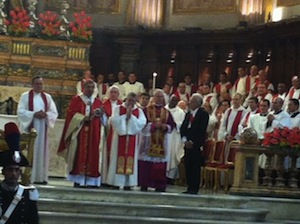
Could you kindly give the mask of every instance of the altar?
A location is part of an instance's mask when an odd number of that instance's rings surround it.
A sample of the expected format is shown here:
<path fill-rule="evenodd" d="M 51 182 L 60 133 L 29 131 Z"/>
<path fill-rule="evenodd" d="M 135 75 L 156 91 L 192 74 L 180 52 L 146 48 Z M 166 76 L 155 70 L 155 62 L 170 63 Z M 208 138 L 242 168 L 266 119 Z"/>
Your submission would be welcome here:
<path fill-rule="evenodd" d="M 66 177 L 66 164 L 63 158 L 62 158 L 57 155 L 57 151 L 63 128 L 65 120 L 63 119 L 58 119 L 55 124 L 54 128 L 49 128 L 48 130 L 49 142 L 49 176 L 56 177 Z M 0 129 L 4 130 L 4 125 L 9 122 L 15 122 L 18 126 L 18 120 L 16 115 L 10 115 L 0 114 Z"/>

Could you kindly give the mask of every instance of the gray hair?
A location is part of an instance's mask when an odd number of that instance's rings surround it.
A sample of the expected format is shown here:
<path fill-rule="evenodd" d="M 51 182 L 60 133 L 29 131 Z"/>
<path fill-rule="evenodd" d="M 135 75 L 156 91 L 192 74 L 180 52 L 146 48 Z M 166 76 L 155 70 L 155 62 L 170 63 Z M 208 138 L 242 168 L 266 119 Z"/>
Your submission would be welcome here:
<path fill-rule="evenodd" d="M 112 85 L 111 88 L 110 86 L 108 91 L 110 92 L 112 89 L 117 89 L 119 93 L 120 91 L 120 90 L 118 86 L 116 85 Z"/>
<path fill-rule="evenodd" d="M 192 94 L 191 99 L 192 97 L 196 99 L 199 106 L 200 107 L 201 106 L 203 102 L 203 98 L 201 94 L 197 93 L 193 93 L 195 94 Z"/>
<path fill-rule="evenodd" d="M 160 92 L 163 93 L 163 90 L 161 89 L 155 89 L 153 93 L 153 96 L 157 95 L 156 94 Z"/>
<path fill-rule="evenodd" d="M 131 98 L 136 98 L 137 96 L 137 94 L 133 92 L 129 92 L 131 93 L 128 93 L 126 98 L 133 97 Z"/>

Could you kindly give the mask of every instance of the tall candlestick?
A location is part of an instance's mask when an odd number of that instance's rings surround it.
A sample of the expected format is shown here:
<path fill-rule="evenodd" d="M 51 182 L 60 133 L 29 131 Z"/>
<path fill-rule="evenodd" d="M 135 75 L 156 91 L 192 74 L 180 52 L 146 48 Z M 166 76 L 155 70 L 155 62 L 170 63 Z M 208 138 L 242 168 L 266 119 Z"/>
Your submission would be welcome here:
<path fill-rule="evenodd" d="M 153 79 L 152 88 L 153 92 L 154 92 L 156 85 L 156 76 L 158 75 L 155 71 L 153 74 Z"/>

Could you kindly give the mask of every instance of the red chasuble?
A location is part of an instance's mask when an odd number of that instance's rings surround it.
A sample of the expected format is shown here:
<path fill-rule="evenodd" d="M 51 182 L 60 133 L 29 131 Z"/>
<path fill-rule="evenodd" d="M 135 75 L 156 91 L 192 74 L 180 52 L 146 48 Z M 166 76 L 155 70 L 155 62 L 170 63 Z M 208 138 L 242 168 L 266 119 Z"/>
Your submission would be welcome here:
<path fill-rule="evenodd" d="M 118 174 L 122 174 L 129 175 L 133 174 L 134 166 L 134 161 L 136 144 L 136 136 L 134 135 L 122 135 L 124 136 L 119 136 L 118 158 L 117 163 L 117 169 L 116 173 Z M 138 118 L 139 118 L 139 111 L 137 108 L 132 111 L 132 115 Z M 126 114 L 126 108 L 122 106 L 120 106 L 120 116 Z"/>
<path fill-rule="evenodd" d="M 77 148 L 73 169 L 69 174 L 76 175 L 82 174 L 86 176 L 95 177 L 100 177 L 99 168 L 99 152 L 100 134 L 101 122 L 99 117 L 95 117 L 90 121 L 86 121 L 83 125 L 78 135 L 78 141 Z M 73 116 L 77 113 L 85 114 L 86 108 L 87 106 L 91 106 L 91 111 L 99 107 L 100 109 L 102 102 L 96 97 L 92 105 L 86 105 L 83 101 L 80 96 L 76 96 L 72 98 L 72 99 L 68 110 L 64 128 L 58 152 L 68 149 L 68 141 L 69 140 L 65 141 L 65 135 L 71 120 Z"/>

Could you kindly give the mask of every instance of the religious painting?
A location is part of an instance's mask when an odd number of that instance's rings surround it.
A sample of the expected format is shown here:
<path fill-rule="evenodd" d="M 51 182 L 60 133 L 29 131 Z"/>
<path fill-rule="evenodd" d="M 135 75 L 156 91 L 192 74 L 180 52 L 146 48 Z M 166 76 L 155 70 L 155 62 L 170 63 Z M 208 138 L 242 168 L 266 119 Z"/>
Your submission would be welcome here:
<path fill-rule="evenodd" d="M 221 13 L 236 12 L 237 9 L 236 0 L 221 0 L 223 1 L 217 0 L 173 0 L 173 12 L 174 14 L 195 13 Z"/>
<path fill-rule="evenodd" d="M 277 6 L 289 6 L 300 5 L 300 1 L 298 0 L 277 0 Z"/>
<path fill-rule="evenodd" d="M 70 7 L 68 10 L 71 11 L 80 11 L 84 10 L 88 13 L 101 14 L 112 14 L 119 13 L 120 11 L 120 0 L 66 0 Z M 61 0 L 46 0 L 45 3 L 45 10 L 58 11 L 59 11 L 61 2 Z"/>

